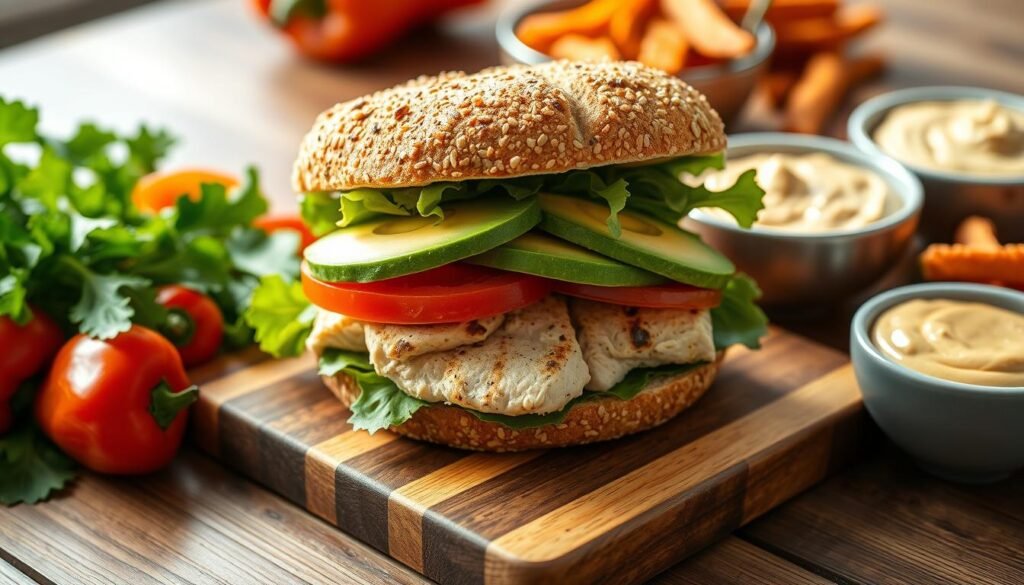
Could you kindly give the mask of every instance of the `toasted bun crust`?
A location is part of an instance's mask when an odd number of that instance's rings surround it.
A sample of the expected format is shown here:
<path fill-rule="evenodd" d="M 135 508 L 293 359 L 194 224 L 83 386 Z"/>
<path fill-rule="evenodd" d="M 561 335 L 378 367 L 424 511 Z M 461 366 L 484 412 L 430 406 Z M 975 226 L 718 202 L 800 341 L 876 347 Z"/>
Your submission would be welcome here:
<path fill-rule="evenodd" d="M 674 417 L 697 401 L 712 384 L 721 360 L 721 354 L 719 360 L 679 375 L 656 380 L 630 401 L 606 397 L 582 403 L 572 408 L 562 423 L 522 430 L 511 429 L 500 424 L 481 420 L 460 408 L 439 404 L 422 407 L 406 422 L 389 430 L 411 438 L 468 450 L 498 452 L 508 452 L 576 445 L 613 439 L 660 425 Z M 361 391 L 350 376 L 340 374 L 322 377 L 328 387 L 346 407 L 351 406 Z"/>
<path fill-rule="evenodd" d="M 322 113 L 302 142 L 293 173 L 293 186 L 298 192 L 417 186 L 436 182 L 560 173 L 579 168 L 634 162 L 724 150 L 726 144 L 723 123 L 704 96 L 679 79 L 635 62 L 587 63 L 562 61 L 533 66 L 494 67 L 471 75 L 459 72 L 421 78 L 365 97 L 338 104 Z"/>

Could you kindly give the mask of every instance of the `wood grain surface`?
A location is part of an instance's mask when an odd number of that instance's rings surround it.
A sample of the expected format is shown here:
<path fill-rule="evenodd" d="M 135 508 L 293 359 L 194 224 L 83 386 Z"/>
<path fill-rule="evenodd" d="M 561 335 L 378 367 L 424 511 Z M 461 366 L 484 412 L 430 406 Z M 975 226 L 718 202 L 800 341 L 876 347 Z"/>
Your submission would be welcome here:
<path fill-rule="evenodd" d="M 297 142 L 317 112 L 331 104 L 439 69 L 474 69 L 497 62 L 492 23 L 500 2 L 452 21 L 439 32 L 423 31 L 360 67 L 326 67 L 298 61 L 284 44 L 249 14 L 244 0 L 166 2 L 0 52 L 0 94 L 25 98 L 42 106 L 45 127 L 63 133 L 84 116 L 128 130 L 142 120 L 172 128 L 183 139 L 170 164 L 199 164 L 237 170 L 251 161 L 263 167 L 268 191 L 278 209 L 293 208 L 287 177 Z M 39 507 L 0 508 L 0 582 L 83 583 L 316 583 L 421 583 L 424 579 L 405 566 L 188 449 L 171 468 L 142 480 L 119 480 L 86 474 L 68 494 Z M 953 486 L 928 477 L 890 448 L 757 519 L 737 534 L 671 568 L 657 579 L 669 583 L 931 583 L 1024 583 L 1019 558 L 1024 546 L 1024 474 L 987 489 Z M 889 88 L 940 84 L 979 85 L 1023 93 L 1024 3 L 1019 0 L 884 0 L 888 22 L 857 48 L 885 53 L 890 63 L 885 76 L 851 94 L 843 110 Z M 775 316 L 817 340 L 842 348 L 848 336 L 848 306 L 802 314 Z M 775 128 L 777 121 L 756 101 L 732 132 Z M 343 441 L 322 446 L 326 455 L 342 457 L 349 447 Z M 334 489 L 333 482 L 307 480 L 307 489 Z M 842 137 L 845 120 L 840 114 L 829 129 Z M 327 519 L 336 509 L 317 511 Z"/>
<path fill-rule="evenodd" d="M 261 361 L 238 370 L 239 359 L 228 358 L 219 377 L 213 364 L 200 373 L 203 389 L 194 424 L 201 446 L 209 453 L 364 542 L 438 581 L 461 583 L 585 583 L 597 581 L 633 582 L 647 578 L 762 514 L 816 482 L 852 456 L 866 429 L 860 394 L 844 355 L 780 330 L 772 330 L 760 351 L 730 351 L 710 393 L 680 417 L 654 430 L 612 442 L 577 448 L 508 455 L 471 453 L 409 440 L 384 432 L 372 435 L 349 428 L 347 411 L 323 386 L 310 357 Z"/>

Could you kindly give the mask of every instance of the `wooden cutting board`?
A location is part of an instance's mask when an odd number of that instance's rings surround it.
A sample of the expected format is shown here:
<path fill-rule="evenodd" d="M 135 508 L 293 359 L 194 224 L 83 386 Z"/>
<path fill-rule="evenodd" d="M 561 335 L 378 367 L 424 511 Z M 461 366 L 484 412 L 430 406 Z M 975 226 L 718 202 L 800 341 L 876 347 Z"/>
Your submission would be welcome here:
<path fill-rule="evenodd" d="M 443 583 L 636 582 L 657 573 L 819 481 L 855 455 L 868 425 L 847 356 L 776 328 L 759 351 L 731 350 L 711 391 L 697 405 L 662 427 L 620 440 L 583 447 L 516 454 L 478 454 L 420 443 L 382 431 L 371 436 L 346 424 L 349 414 L 320 383 L 312 357 L 270 361 L 254 351 L 237 354 L 193 373 L 203 392 L 194 420 L 198 443 L 209 453 L 332 524 L 430 577 Z"/>

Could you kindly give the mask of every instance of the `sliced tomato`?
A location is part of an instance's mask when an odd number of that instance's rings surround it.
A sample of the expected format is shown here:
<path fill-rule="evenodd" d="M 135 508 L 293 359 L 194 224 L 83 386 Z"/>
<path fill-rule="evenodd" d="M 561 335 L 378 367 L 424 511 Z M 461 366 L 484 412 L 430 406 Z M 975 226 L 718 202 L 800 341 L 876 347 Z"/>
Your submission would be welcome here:
<path fill-rule="evenodd" d="M 651 286 L 623 287 L 612 287 L 560 282 L 553 282 L 554 291 L 570 296 L 606 303 L 645 308 L 706 309 L 718 306 L 721 301 L 721 291 L 696 287 L 679 283 Z"/>
<path fill-rule="evenodd" d="M 302 267 L 303 291 L 312 303 L 326 310 L 341 313 L 362 321 L 397 324 L 427 324 L 463 322 L 508 312 L 536 302 L 551 292 L 551 284 L 548 280 L 524 274 L 508 272 L 477 266 L 454 263 L 419 273 L 370 283 L 326 282 L 312 277 L 306 265 Z"/>
<path fill-rule="evenodd" d="M 281 230 L 289 230 L 297 232 L 300 237 L 300 253 L 309 245 L 314 242 L 316 238 L 298 215 L 281 214 L 279 215 L 267 215 L 257 218 L 253 223 L 254 226 L 263 230 L 268 233 L 272 233 Z"/>

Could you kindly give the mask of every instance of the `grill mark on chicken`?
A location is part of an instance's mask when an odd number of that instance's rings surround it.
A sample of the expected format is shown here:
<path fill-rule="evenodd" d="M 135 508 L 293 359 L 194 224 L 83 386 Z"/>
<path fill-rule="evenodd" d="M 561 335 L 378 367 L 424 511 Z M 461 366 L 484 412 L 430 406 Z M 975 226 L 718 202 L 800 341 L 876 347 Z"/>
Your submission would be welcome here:
<path fill-rule="evenodd" d="M 642 327 L 641 320 L 637 319 L 630 322 L 630 341 L 634 348 L 639 349 L 649 346 L 651 342 L 650 337 L 650 333 Z"/>
<path fill-rule="evenodd" d="M 406 355 L 415 351 L 416 347 L 406 339 L 402 338 L 397 341 L 392 352 L 390 352 L 389 356 L 390 358 L 400 360 Z"/>
<path fill-rule="evenodd" d="M 465 324 L 465 332 L 469 335 L 475 337 L 483 335 L 487 333 L 488 329 L 484 327 L 476 320 L 471 320 Z"/>

